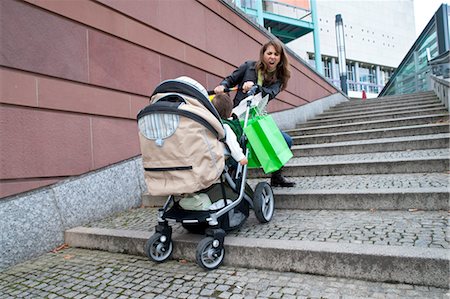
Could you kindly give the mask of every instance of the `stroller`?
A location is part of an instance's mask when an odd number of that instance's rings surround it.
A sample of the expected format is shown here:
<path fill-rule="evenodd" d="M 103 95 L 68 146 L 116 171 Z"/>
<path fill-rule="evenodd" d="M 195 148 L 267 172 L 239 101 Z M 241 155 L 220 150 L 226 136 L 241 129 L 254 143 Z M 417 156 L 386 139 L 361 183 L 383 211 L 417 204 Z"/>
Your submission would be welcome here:
<path fill-rule="evenodd" d="M 196 261 L 203 268 L 209 270 L 217 268 L 222 264 L 225 254 L 224 241 L 226 232 L 239 228 L 249 216 L 249 209 L 253 209 L 259 222 L 264 223 L 271 221 L 274 210 L 274 199 L 271 187 L 267 182 L 259 182 L 254 190 L 246 183 L 247 166 L 233 166 L 225 158 L 226 147 L 223 141 L 225 133 L 220 116 L 208 98 L 208 93 L 202 85 L 188 77 L 182 77 L 164 81 L 155 88 L 149 105 L 140 111 L 137 117 L 145 180 L 150 194 L 157 196 L 168 196 L 166 203 L 158 212 L 158 223 L 155 228 L 155 232 L 147 241 L 144 248 L 146 255 L 155 262 L 162 262 L 170 258 L 173 251 L 172 230 L 169 221 L 180 222 L 185 229 L 192 233 L 205 234 L 205 238 L 199 242 L 196 251 Z M 251 100 L 249 100 L 244 122 L 244 128 L 247 124 Z M 247 155 L 245 134 L 242 136 L 241 145 Z"/>

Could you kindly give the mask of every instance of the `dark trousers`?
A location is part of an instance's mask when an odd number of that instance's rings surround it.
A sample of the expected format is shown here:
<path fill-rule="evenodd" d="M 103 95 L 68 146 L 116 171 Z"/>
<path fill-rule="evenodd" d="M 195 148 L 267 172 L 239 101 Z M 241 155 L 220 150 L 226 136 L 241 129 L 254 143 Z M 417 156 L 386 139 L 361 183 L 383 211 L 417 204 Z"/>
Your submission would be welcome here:
<path fill-rule="evenodd" d="M 291 137 L 291 136 L 284 132 L 280 130 L 280 131 L 282 134 L 289 148 L 291 148 L 292 147 L 293 141 Z"/>

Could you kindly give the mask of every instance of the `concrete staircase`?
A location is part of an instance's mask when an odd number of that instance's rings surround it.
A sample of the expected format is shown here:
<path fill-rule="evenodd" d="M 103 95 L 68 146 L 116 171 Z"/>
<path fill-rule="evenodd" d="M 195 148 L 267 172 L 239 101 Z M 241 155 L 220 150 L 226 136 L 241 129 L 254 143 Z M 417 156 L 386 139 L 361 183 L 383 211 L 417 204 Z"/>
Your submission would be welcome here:
<path fill-rule="evenodd" d="M 252 215 L 242 228 L 229 234 L 226 239 L 226 255 L 224 263 L 230 265 L 386 282 L 400 282 L 409 284 L 448 288 L 450 259 L 449 255 L 450 237 L 448 233 L 449 191 L 449 113 L 432 92 L 365 100 L 352 100 L 341 104 L 288 132 L 294 139 L 294 157 L 285 167 L 284 174 L 296 182 L 296 188 L 274 188 L 276 211 L 272 221 L 262 226 Z M 142 255 L 144 243 L 151 234 L 156 223 L 156 208 L 147 207 L 126 212 L 85 226 L 66 231 L 66 242 L 73 247 L 93 248 Z M 189 234 L 177 223 L 174 227 L 174 257 L 195 260 L 195 248 L 201 236 Z M 261 170 L 250 171 L 250 185 L 269 178 Z"/>

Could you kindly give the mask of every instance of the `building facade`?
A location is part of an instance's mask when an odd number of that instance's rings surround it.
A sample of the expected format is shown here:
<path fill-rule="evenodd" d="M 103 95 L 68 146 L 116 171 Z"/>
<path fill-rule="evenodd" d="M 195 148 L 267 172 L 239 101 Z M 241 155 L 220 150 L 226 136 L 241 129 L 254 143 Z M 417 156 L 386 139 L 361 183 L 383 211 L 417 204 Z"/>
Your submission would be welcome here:
<path fill-rule="evenodd" d="M 356 0 L 334 1 L 316 0 L 318 21 L 316 25 L 319 36 L 323 75 L 336 86 L 340 86 L 336 37 L 335 18 L 338 13 L 342 16 L 344 27 L 344 36 L 346 57 L 348 88 L 348 96 L 361 98 L 363 89 L 368 97 L 376 97 L 387 82 L 395 69 L 401 62 L 416 38 L 415 31 L 413 0 L 397 1 L 366 1 Z M 297 55 L 309 62 L 312 67 L 315 63 L 315 56 L 313 36 L 309 33 L 287 44 Z"/>
<path fill-rule="evenodd" d="M 212 89 L 245 60 L 257 59 L 260 46 L 273 36 L 244 17 L 225 1 L 193 0 L 115 1 L 105 0 L 49 1 L 15 0 L 1 0 L 0 5 L 2 33 L 0 37 L 0 199 L 63 181 L 117 164 L 140 155 L 136 117 L 139 110 L 147 105 L 154 87 L 161 81 L 182 76 L 192 77 L 208 89 Z M 311 67 L 289 52 L 293 82 L 269 104 L 269 112 L 275 112 L 293 109 L 337 93 L 337 89 L 315 72 Z M 95 196 L 89 195 L 85 200 L 90 203 Z M 90 194 L 88 185 L 82 194 Z"/>
<path fill-rule="evenodd" d="M 383 88 L 415 40 L 414 11 L 413 0 L 395 1 L 355 0 L 332 1 L 326 0 L 231 0 L 257 23 L 265 27 L 275 35 L 297 54 L 337 87 L 341 86 L 340 77 L 346 75 L 347 82 L 346 89 L 350 97 L 362 97 L 363 90 L 367 97 L 376 97 Z M 344 39 L 342 42 L 345 46 L 345 66 L 340 73 L 337 49 L 336 18 L 338 14 L 343 20 Z"/>

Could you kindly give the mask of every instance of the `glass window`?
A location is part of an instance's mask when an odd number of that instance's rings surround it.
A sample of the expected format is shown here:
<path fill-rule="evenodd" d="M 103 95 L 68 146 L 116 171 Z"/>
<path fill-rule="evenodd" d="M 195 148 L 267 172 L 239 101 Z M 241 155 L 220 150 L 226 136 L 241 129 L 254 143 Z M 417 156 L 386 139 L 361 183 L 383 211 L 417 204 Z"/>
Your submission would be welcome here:
<path fill-rule="evenodd" d="M 356 75 L 355 64 L 354 62 L 347 62 L 347 72 L 348 86 L 349 90 L 353 91 L 357 91 L 357 86 L 355 78 Z"/>
<path fill-rule="evenodd" d="M 403 94 L 421 91 L 425 91 L 429 89 L 428 82 L 428 75 L 430 68 L 428 64 L 428 53 L 429 53 L 431 60 L 439 55 L 437 35 L 436 28 L 436 24 L 432 24 L 428 30 L 422 33 L 417 40 L 414 48 L 412 48 L 408 54 L 408 56 L 395 72 L 392 82 L 388 82 L 389 85 L 383 93 L 383 95 Z M 385 77 L 385 80 L 389 79 L 394 74 L 382 72 Z"/>
<path fill-rule="evenodd" d="M 322 62 L 323 62 L 324 77 L 325 76 L 327 78 L 333 78 L 332 73 L 331 61 L 327 58 L 323 58 Z"/>

